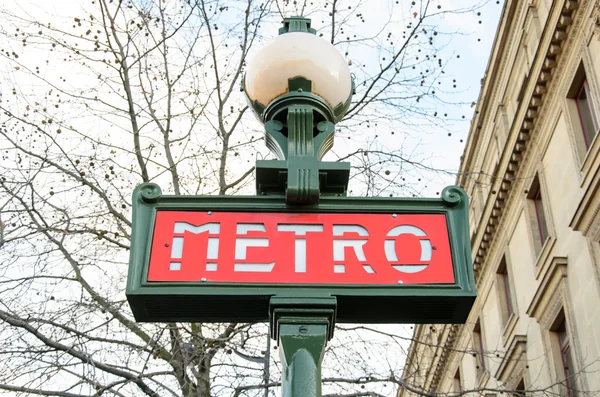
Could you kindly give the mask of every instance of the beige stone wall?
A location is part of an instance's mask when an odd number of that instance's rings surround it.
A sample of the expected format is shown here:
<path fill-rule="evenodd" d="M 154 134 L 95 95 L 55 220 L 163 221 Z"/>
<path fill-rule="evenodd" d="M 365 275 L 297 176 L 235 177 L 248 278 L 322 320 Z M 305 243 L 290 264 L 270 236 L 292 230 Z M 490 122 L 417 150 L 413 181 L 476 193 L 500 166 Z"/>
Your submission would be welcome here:
<path fill-rule="evenodd" d="M 575 98 L 584 72 L 598 122 L 600 123 L 600 2 L 596 0 L 561 1 L 543 0 L 520 1 L 507 0 L 471 128 L 458 181 L 471 196 L 471 237 L 478 296 L 466 324 L 458 326 L 444 325 L 420 325 L 416 327 L 404 376 L 407 387 L 399 390 L 401 396 L 426 393 L 457 393 L 492 394 L 524 388 L 528 395 L 569 395 L 575 397 L 600 394 L 600 137 L 586 145 Z M 539 188 L 548 235 L 542 242 L 534 194 Z M 566 390 L 562 357 L 571 357 L 575 381 L 569 380 L 573 390 Z M 559 335 L 564 320 L 570 353 L 562 353 Z"/>

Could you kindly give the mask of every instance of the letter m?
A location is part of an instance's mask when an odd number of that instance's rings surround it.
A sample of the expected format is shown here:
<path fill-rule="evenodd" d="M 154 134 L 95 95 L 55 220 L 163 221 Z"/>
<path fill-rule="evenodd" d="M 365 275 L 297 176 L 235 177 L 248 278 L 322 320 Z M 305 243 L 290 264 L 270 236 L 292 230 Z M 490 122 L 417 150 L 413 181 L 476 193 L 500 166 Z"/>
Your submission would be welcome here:
<path fill-rule="evenodd" d="M 220 223 L 209 223 L 197 226 L 186 222 L 175 222 L 174 227 L 174 234 L 172 242 L 171 259 L 169 270 L 173 271 L 177 271 L 181 270 L 181 265 L 183 253 L 184 241 L 184 234 L 186 231 L 191 233 L 198 234 L 206 232 L 210 235 L 218 236 L 220 232 Z M 212 259 L 216 260 L 218 257 L 219 241 L 219 237 L 209 237 L 208 240 L 206 257 L 207 261 Z M 210 263 L 206 262 L 206 271 L 216 270 L 216 263 Z"/>

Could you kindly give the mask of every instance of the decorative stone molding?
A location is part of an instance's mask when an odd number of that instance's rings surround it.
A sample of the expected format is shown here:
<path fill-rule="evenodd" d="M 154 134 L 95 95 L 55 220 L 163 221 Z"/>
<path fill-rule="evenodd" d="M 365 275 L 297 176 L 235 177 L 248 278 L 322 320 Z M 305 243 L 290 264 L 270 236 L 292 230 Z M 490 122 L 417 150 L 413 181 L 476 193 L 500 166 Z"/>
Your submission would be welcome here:
<path fill-rule="evenodd" d="M 518 381 L 523 378 L 527 359 L 526 358 L 526 335 L 515 335 L 510 344 L 504 357 L 495 374 L 495 378 L 502 382 L 507 390 L 515 390 L 517 386 Z"/>
<path fill-rule="evenodd" d="M 459 329 L 463 329 L 463 326 L 455 325 L 450 325 L 450 327 L 447 338 L 444 342 L 444 347 L 433 374 L 432 380 L 429 387 L 429 392 L 436 392 L 442 378 L 442 374 L 444 374 L 448 359 L 454 351 L 454 347 L 456 346 L 456 341 L 459 334 Z"/>
<path fill-rule="evenodd" d="M 518 315 L 513 312 L 507 321 L 502 332 L 503 344 L 504 346 L 509 341 L 513 340 L 515 336 L 514 331 L 515 333 L 515 327 L 518 321 Z"/>
<path fill-rule="evenodd" d="M 530 78 L 535 78 L 534 90 L 525 109 L 518 111 L 515 120 L 522 114 L 519 131 L 513 146 L 509 161 L 502 175 L 502 181 L 497 192 L 490 215 L 487 220 L 487 225 L 482 227 L 483 232 L 474 250 L 474 265 L 478 269 L 482 269 L 490 246 L 489 241 L 493 239 L 493 235 L 502 218 L 507 201 L 511 196 L 512 188 L 517 178 L 517 174 L 526 156 L 524 156 L 540 115 L 540 111 L 543 107 L 548 89 L 548 85 L 552 82 L 552 74 L 556 67 L 565 42 L 569 37 L 569 26 L 573 23 L 575 11 L 578 7 L 578 1 L 568 0 L 564 3 L 559 17 L 554 28 L 548 48 L 540 69 L 537 75 L 530 74 Z"/>
<path fill-rule="evenodd" d="M 554 257 L 551 262 L 548 269 L 543 278 L 527 310 L 527 314 L 536 319 L 543 329 L 550 329 L 557 316 L 564 304 L 565 288 L 565 284 L 564 280 L 567 276 L 567 257 Z"/>
<path fill-rule="evenodd" d="M 481 274 L 486 272 L 485 265 L 497 229 L 502 226 L 504 211 L 508 201 L 515 201 L 520 192 L 512 193 L 519 180 L 517 173 L 530 159 L 524 155 L 532 140 L 532 136 L 537 135 L 538 121 L 550 111 L 545 106 L 548 89 L 553 83 L 553 75 L 556 71 L 564 49 L 572 46 L 573 38 L 568 35 L 573 24 L 580 25 L 582 16 L 575 13 L 579 6 L 579 0 L 565 0 L 553 29 L 547 25 L 541 40 L 549 40 L 541 62 L 537 59 L 544 50 L 541 41 L 537 57 L 532 66 L 526 86 L 531 86 L 518 109 L 513 122 L 518 124 L 516 135 L 512 143 L 512 149 L 507 148 L 512 142 L 508 141 L 506 151 L 510 151 L 509 160 L 503 169 L 499 169 L 497 176 L 500 181 L 494 185 L 490 198 L 492 207 L 487 211 L 489 215 L 485 221 L 485 212 L 480 226 L 472 242 L 473 264 L 477 272 L 476 281 L 479 285 Z M 487 102 L 478 107 L 479 112 L 472 124 L 471 133 L 481 124 L 480 118 L 497 99 L 500 84 L 498 84 L 498 70 L 504 70 L 508 57 L 505 53 L 514 39 L 514 32 L 510 32 L 505 40 L 505 45 L 497 50 L 504 59 L 496 64 L 497 70 L 489 69 L 485 78 L 497 85 L 487 93 Z M 444 354 L 437 363 L 429 390 L 436 391 L 447 363 L 449 353 L 455 345 L 455 338 L 445 342 Z M 552 262 L 554 271 L 549 271 L 545 277 L 561 275 L 566 276 L 566 258 L 556 258 Z M 536 296 L 527 314 L 539 314 L 545 300 Z M 470 158 L 463 165 L 464 176 L 459 179 L 459 185 L 466 186 L 466 175 L 474 171 L 470 162 L 476 159 Z M 472 153 L 476 153 L 476 142 L 470 148 Z M 520 339 L 514 337 L 511 343 L 520 343 Z M 555 299 L 559 298 L 562 303 L 562 295 L 555 294 Z M 464 332 L 465 328 L 460 326 L 460 333 Z M 596 0 L 596 10 L 600 0 Z M 512 15 L 513 20 L 521 20 Z M 518 30 L 511 26 L 507 29 Z M 473 139 L 481 140 L 480 136 Z M 539 291 L 546 291 L 544 287 Z"/>
<path fill-rule="evenodd" d="M 594 29 L 597 36 L 598 36 L 598 40 L 600 40 L 600 0 L 596 0 L 592 13 L 591 17 L 594 25 Z"/>
<path fill-rule="evenodd" d="M 600 231 L 600 169 L 597 169 L 590 182 L 570 224 L 573 229 L 577 231 L 581 231 L 583 235 L 588 237 L 597 238 Z"/>
<path fill-rule="evenodd" d="M 514 140 L 509 159 L 504 170 L 499 170 L 497 175 L 500 180 L 492 190 L 492 202 L 487 223 L 481 224 L 473 242 L 473 265 L 476 270 L 476 281 L 479 285 L 481 275 L 485 272 L 484 265 L 494 239 L 494 235 L 501 223 L 508 200 L 515 200 L 516 194 L 511 194 L 517 180 L 517 174 L 526 159 L 525 153 L 533 135 L 542 111 L 549 112 L 544 107 L 548 89 L 552 83 L 552 76 L 559 63 L 560 58 L 566 43 L 573 40 L 569 35 L 570 27 L 574 22 L 579 2 L 574 0 L 566 0 L 563 4 L 552 33 L 544 32 L 544 36 L 551 38 L 540 66 L 538 61 L 533 62 L 532 71 L 537 69 L 537 74 L 530 73 L 530 78 L 536 82 L 526 81 L 527 85 L 533 84 L 533 91 L 523 99 L 525 105 L 521 104 L 514 120 L 520 124 Z M 448 363 L 448 358 L 456 343 L 456 336 L 450 337 L 451 332 L 445 342 L 443 352 L 436 366 L 429 391 L 437 391 L 441 377 Z M 551 262 L 557 264 L 546 275 L 542 284 L 549 283 L 546 278 L 566 277 L 566 258 L 557 258 Z M 536 295 L 528 311 L 529 315 L 540 314 L 545 301 L 542 296 Z M 524 341 L 515 335 L 511 342 L 511 358 L 524 348 Z M 500 84 L 497 84 L 488 97 L 489 103 L 478 106 L 479 114 L 488 110 L 487 108 L 497 97 Z M 514 41 L 514 33 L 511 33 L 504 47 L 497 51 L 502 52 L 511 47 L 510 42 Z M 514 372 L 508 370 L 509 359 L 497 376 Z M 505 68 L 508 56 L 504 55 L 502 61 L 497 64 L 498 70 Z M 497 71 L 489 70 L 486 79 L 494 80 L 497 76 Z M 452 326 L 455 335 L 464 332 L 465 327 Z M 464 163 L 465 174 L 472 170 L 472 164 Z M 562 302 L 562 295 L 554 294 L 555 299 Z M 463 178 L 458 184 L 465 186 L 467 181 Z M 473 125 L 476 126 L 479 121 L 477 115 Z M 596 10 L 600 0 L 596 0 Z M 548 291 L 545 287 L 538 291 Z M 513 14 L 513 20 L 518 20 Z"/>

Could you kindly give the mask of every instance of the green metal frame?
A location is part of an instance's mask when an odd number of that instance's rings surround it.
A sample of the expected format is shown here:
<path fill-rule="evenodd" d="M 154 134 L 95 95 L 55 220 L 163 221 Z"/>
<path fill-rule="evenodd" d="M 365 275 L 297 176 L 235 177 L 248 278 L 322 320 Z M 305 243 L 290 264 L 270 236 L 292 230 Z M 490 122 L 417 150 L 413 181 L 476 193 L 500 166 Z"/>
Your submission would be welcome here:
<path fill-rule="evenodd" d="M 388 198 L 364 198 L 346 197 L 350 167 L 350 163 L 322 162 L 322 158 L 333 146 L 334 124 L 342 119 L 350 105 L 355 86 L 346 101 L 333 107 L 312 92 L 312 81 L 298 76 L 288 80 L 288 93 L 265 105 L 250 99 L 250 104 L 265 126 L 267 147 L 277 156 L 277 160 L 263 160 L 256 163 L 257 196 L 163 196 L 159 186 L 150 182 L 138 186 L 133 193 L 133 224 L 130 260 L 126 294 L 136 321 L 193 322 L 246 322 L 269 321 L 271 336 L 279 341 L 283 366 L 282 393 L 285 397 L 321 397 L 321 364 L 327 340 L 331 339 L 336 321 L 358 323 L 461 323 L 466 320 L 476 295 L 470 252 L 467 194 L 454 185 L 444 188 L 440 199 Z M 301 213 L 337 213 L 442 214 L 446 216 L 455 280 L 454 284 L 405 285 L 322 285 L 189 282 L 148 282 L 147 277 L 157 211 L 203 211 Z M 301 17 L 286 18 L 279 33 L 300 32 L 316 34 L 309 19 Z"/>
<path fill-rule="evenodd" d="M 425 199 L 401 198 L 322 197 L 318 204 L 288 205 L 282 196 L 163 196 L 159 187 L 152 183 L 139 185 L 133 193 L 133 224 L 131 254 L 127 288 L 127 296 L 137 321 L 186 321 L 215 322 L 234 321 L 247 322 L 276 320 L 272 315 L 276 309 L 321 308 L 336 311 L 331 321 L 369 323 L 460 323 L 465 321 L 476 295 L 470 253 L 468 230 L 468 198 L 462 189 L 452 186 L 445 188 L 440 198 Z M 442 213 L 446 215 L 455 274 L 456 284 L 371 286 L 357 285 L 302 285 L 254 284 L 195 282 L 147 282 L 147 275 L 156 211 L 176 211 L 205 211 L 341 213 L 385 213 L 410 214 Z"/>
<path fill-rule="evenodd" d="M 341 120 L 349 108 L 355 88 L 353 79 L 349 97 L 342 103 L 337 104 L 333 107 L 320 97 L 312 93 L 312 82 L 301 75 L 288 79 L 288 93 L 277 98 L 267 105 L 248 98 L 251 107 L 265 125 L 265 140 L 268 148 L 277 156 L 277 160 L 265 160 L 257 161 L 256 170 L 256 183 L 257 193 L 262 195 L 283 194 L 288 203 L 315 203 L 324 195 L 346 196 L 350 167 L 349 163 L 326 162 L 320 161 L 333 145 L 334 131 L 334 124 Z M 317 33 L 312 27 L 310 19 L 299 17 L 284 18 L 284 26 L 279 30 L 279 34 L 286 34 L 292 32 Z M 243 79 L 241 89 L 245 91 L 245 83 Z"/>
<path fill-rule="evenodd" d="M 327 340 L 328 325 L 323 318 L 303 318 L 301 319 L 292 319 L 279 325 L 280 333 L 279 340 L 281 361 L 283 366 L 282 377 L 282 397 L 316 397 L 321 396 L 321 365 Z"/>
<path fill-rule="evenodd" d="M 316 30 L 313 28 L 311 28 L 311 19 L 307 18 L 296 16 L 289 18 L 284 18 L 283 22 L 284 26 L 279 29 L 279 35 L 291 32 L 304 32 L 314 34 L 316 34 Z"/>
<path fill-rule="evenodd" d="M 334 112 L 323 99 L 311 93 L 312 81 L 298 77 L 289 80 L 289 92 L 273 101 L 264 111 L 267 147 L 277 156 L 279 160 L 258 160 L 256 166 L 256 185 L 258 194 L 284 194 L 287 202 L 298 203 L 315 203 L 323 196 L 329 195 L 342 196 L 346 195 L 350 169 L 350 164 L 346 162 L 325 162 L 320 160 L 332 148 L 334 137 Z"/>

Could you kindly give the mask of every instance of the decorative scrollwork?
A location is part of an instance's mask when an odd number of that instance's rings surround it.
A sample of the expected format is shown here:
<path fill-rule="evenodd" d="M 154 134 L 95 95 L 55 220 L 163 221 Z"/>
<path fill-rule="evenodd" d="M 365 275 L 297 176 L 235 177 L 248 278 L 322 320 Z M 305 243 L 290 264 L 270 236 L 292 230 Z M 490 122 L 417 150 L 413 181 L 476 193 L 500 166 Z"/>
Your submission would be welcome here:
<path fill-rule="evenodd" d="M 457 186 L 448 186 L 443 189 L 441 197 L 443 201 L 447 206 L 454 207 L 461 203 L 461 201 L 467 198 L 465 191 L 461 188 Z"/>
<path fill-rule="evenodd" d="M 596 33 L 597 36 L 598 34 L 598 40 L 600 40 L 600 0 L 596 0 L 593 11 L 591 16 L 594 24 L 594 28 Z"/>
<path fill-rule="evenodd" d="M 144 202 L 149 203 L 155 203 L 159 200 L 162 194 L 161 188 L 157 184 L 153 183 L 144 183 L 139 185 L 138 189 L 140 196 Z"/>

